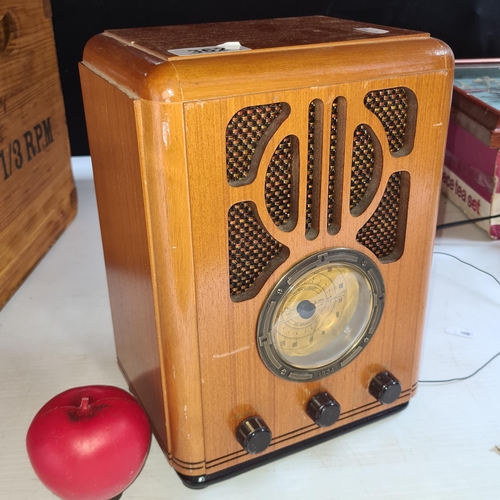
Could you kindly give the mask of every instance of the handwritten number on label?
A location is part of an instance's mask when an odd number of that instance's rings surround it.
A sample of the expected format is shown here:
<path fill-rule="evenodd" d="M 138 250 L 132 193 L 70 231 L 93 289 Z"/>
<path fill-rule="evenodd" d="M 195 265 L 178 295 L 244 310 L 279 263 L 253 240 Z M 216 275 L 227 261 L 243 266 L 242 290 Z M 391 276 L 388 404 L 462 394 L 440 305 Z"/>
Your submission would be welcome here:
<path fill-rule="evenodd" d="M 198 54 L 211 53 L 224 52 L 228 50 L 223 47 L 209 47 L 211 48 L 195 49 L 190 49 L 187 51 L 191 54 Z"/>

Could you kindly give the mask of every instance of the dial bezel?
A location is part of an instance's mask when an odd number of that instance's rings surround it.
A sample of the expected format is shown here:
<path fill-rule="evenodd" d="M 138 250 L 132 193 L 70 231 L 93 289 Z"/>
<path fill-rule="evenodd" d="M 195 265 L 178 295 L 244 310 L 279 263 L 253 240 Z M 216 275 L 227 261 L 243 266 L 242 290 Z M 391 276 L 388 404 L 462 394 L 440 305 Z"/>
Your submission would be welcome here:
<path fill-rule="evenodd" d="M 324 378 L 340 370 L 356 358 L 365 348 L 373 337 L 382 316 L 385 300 L 385 288 L 382 276 L 376 264 L 364 254 L 352 249 L 343 248 L 322 251 L 312 255 L 295 264 L 291 269 L 282 276 L 271 291 L 262 308 L 257 325 L 257 346 L 262 360 L 266 366 L 272 373 L 281 378 L 292 381 L 301 382 Z M 370 317 L 363 331 L 349 349 L 337 358 L 322 366 L 306 368 L 298 368 L 285 361 L 280 355 L 273 342 L 272 325 L 274 314 L 280 303 L 287 293 L 304 275 L 330 264 L 341 264 L 353 267 L 363 275 L 370 284 L 372 295 L 372 308 Z"/>

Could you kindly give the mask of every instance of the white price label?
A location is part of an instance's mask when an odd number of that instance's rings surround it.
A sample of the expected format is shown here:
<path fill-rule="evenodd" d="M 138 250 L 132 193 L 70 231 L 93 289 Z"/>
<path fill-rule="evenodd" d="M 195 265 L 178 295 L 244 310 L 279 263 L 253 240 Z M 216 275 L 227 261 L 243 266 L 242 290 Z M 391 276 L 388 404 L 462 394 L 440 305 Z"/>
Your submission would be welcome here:
<path fill-rule="evenodd" d="M 185 56 L 204 55 L 224 53 L 231 52 L 238 52 L 251 50 L 252 49 L 243 46 L 238 42 L 228 42 L 214 46 L 197 47 L 174 49 L 167 51 L 178 56 Z"/>
<path fill-rule="evenodd" d="M 460 336 L 468 338 L 473 338 L 477 335 L 473 332 L 458 328 L 454 327 L 448 327 L 444 329 L 446 333 Z"/>
<path fill-rule="evenodd" d="M 354 28 L 355 30 L 364 32 L 372 34 L 382 34 L 389 33 L 389 31 L 383 29 L 371 27 L 366 27 L 362 28 Z"/>

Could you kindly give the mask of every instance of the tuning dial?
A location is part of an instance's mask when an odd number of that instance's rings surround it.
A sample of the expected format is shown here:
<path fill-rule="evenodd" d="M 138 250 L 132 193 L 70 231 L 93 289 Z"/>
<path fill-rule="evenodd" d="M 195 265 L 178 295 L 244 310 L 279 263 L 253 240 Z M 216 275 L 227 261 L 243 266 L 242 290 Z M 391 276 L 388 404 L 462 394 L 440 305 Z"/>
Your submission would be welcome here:
<path fill-rule="evenodd" d="M 402 390 L 400 382 L 389 372 L 385 371 L 378 374 L 373 378 L 369 386 L 369 393 L 382 404 L 388 404 L 392 403 L 398 399 Z"/>
<path fill-rule="evenodd" d="M 241 445 L 248 453 L 253 454 L 260 453 L 267 449 L 272 439 L 272 435 L 271 431 L 262 418 L 254 416 L 243 421 L 239 426 L 236 433 L 236 438 Z"/>
<path fill-rule="evenodd" d="M 327 392 L 322 392 L 312 397 L 307 406 L 306 411 L 310 418 L 320 427 L 327 427 L 333 425 L 339 418 L 341 410 L 339 403 Z"/>

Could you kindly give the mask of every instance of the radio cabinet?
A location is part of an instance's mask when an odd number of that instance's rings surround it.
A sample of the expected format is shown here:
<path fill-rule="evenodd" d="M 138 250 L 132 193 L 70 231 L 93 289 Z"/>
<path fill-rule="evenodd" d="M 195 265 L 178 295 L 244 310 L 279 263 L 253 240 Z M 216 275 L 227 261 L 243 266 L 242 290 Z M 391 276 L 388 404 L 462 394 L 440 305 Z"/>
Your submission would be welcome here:
<path fill-rule="evenodd" d="M 200 487 L 403 408 L 416 392 L 428 282 L 452 86 L 453 57 L 447 46 L 425 34 L 324 17 L 312 17 L 108 31 L 89 40 L 84 53 L 81 74 L 118 359 L 131 387 L 149 413 L 157 438 L 170 462 L 188 486 Z"/>

